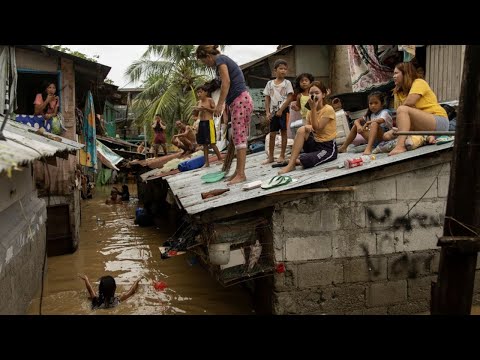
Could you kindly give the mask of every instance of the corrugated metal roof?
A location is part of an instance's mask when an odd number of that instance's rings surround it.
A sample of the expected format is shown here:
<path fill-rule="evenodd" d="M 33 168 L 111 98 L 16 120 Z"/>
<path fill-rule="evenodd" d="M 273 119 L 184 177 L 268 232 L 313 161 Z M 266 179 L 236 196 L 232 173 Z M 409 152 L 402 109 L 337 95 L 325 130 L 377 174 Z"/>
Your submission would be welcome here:
<path fill-rule="evenodd" d="M 81 149 L 84 145 L 68 139 L 54 135 L 57 138 L 62 141 L 56 141 L 35 133 L 33 128 L 15 121 L 9 120 L 6 125 L 3 134 L 7 139 L 6 141 L 0 141 L 0 173 L 4 171 L 9 171 L 17 165 L 31 162 L 44 156 L 48 157 L 64 151 L 72 152 Z"/>
<path fill-rule="evenodd" d="M 296 188 L 300 188 L 311 184 L 355 173 L 421 156 L 425 154 L 437 152 L 453 147 L 453 142 L 447 144 L 426 146 L 394 156 L 389 157 L 387 153 L 376 154 L 376 160 L 362 166 L 349 169 L 335 167 L 347 159 L 357 157 L 362 154 L 348 153 L 339 154 L 336 160 L 313 168 L 304 170 L 299 167 L 294 171 L 287 174 L 295 180 L 289 184 L 267 190 L 259 188 L 247 191 L 242 190 L 243 183 L 228 187 L 224 181 L 214 183 L 203 183 L 200 177 L 208 173 L 222 170 L 220 166 L 212 166 L 208 169 L 203 168 L 174 175 L 165 178 L 173 192 L 189 215 L 193 215 L 208 210 L 234 204 L 255 198 L 260 198 L 270 194 Z M 278 173 L 279 168 L 273 168 L 269 165 L 260 165 L 266 157 L 264 152 L 247 156 L 246 169 L 246 175 L 249 182 L 269 179 Z M 216 189 L 230 189 L 230 191 L 218 196 L 204 200 L 201 197 L 201 193 Z M 235 167 L 235 160 L 231 167 L 232 171 Z"/>
<path fill-rule="evenodd" d="M 249 62 L 242 65 L 240 65 L 240 69 L 243 71 L 256 64 L 260 62 L 265 59 L 269 58 L 271 56 L 281 52 L 292 47 L 293 45 L 287 45 L 272 53 L 268 54 L 264 56 Z"/>

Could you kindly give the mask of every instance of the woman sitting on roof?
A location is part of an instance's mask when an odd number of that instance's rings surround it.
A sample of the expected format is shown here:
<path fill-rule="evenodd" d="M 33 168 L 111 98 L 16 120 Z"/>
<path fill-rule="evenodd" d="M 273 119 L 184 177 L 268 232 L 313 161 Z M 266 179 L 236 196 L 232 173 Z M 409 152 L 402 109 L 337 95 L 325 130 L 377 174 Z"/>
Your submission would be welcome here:
<path fill-rule="evenodd" d="M 305 168 L 311 168 L 336 159 L 337 157 L 337 149 L 335 139 L 337 135 L 336 128 L 336 115 L 334 110 L 331 105 L 326 104 L 327 89 L 323 83 L 319 81 L 313 81 L 309 89 L 308 108 L 313 109 L 307 113 L 306 119 L 307 124 L 298 129 L 295 138 L 290 159 L 288 165 L 279 171 L 279 175 L 295 170 L 296 165 L 301 165 Z M 299 154 L 303 147 L 304 152 Z"/>
<path fill-rule="evenodd" d="M 396 109 L 396 120 L 398 131 L 447 131 L 449 128 L 449 121 L 446 111 L 439 104 L 436 96 L 426 81 L 419 77 L 417 71 L 411 62 L 403 62 L 396 65 L 393 77 L 395 83 L 394 94 L 394 105 Z M 396 146 L 388 155 L 395 155 L 407 151 L 405 144 L 407 135 L 399 135 Z M 385 139 L 394 134 L 386 132 L 384 138 Z"/>

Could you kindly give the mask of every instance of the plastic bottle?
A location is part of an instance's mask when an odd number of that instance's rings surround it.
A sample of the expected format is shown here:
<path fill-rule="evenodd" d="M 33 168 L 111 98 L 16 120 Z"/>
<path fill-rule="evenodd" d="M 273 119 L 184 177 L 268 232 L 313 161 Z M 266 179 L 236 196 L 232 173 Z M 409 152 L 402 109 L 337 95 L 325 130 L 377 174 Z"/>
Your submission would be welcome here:
<path fill-rule="evenodd" d="M 370 162 L 376 159 L 375 155 L 362 155 L 361 158 L 363 162 L 364 164 L 365 162 L 365 164 Z"/>
<path fill-rule="evenodd" d="M 359 157 L 359 158 L 348 159 L 344 161 L 344 167 L 347 168 L 352 168 L 356 167 L 361 166 L 363 165 L 363 161 L 362 158 Z"/>

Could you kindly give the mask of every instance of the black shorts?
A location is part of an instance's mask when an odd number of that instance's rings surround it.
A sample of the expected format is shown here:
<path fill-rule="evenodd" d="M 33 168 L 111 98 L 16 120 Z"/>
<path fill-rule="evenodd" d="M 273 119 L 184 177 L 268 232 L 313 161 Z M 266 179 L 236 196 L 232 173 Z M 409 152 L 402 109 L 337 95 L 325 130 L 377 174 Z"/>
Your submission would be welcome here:
<path fill-rule="evenodd" d="M 211 118 L 211 120 L 201 120 L 199 123 L 196 138 L 198 144 L 203 145 L 216 144 L 216 134 L 214 122 Z"/>
<path fill-rule="evenodd" d="M 287 106 L 287 109 L 285 109 L 280 117 L 273 115 L 270 122 L 270 132 L 277 132 L 280 130 L 285 130 L 287 129 L 286 120 L 287 114 L 289 111 Z"/>
<path fill-rule="evenodd" d="M 313 133 L 310 133 L 308 138 L 303 147 L 304 153 L 299 155 L 299 159 L 301 163 L 304 168 L 309 168 L 314 167 L 333 160 L 337 159 L 337 149 L 335 140 L 328 141 L 324 142 L 318 142 L 314 140 Z"/>

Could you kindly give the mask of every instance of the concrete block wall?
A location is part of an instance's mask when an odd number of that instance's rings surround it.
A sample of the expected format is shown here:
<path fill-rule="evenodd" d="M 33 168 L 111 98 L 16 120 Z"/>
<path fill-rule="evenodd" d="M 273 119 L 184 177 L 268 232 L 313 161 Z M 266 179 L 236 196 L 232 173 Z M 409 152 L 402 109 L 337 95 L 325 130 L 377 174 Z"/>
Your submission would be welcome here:
<path fill-rule="evenodd" d="M 0 213 L 0 314 L 24 314 L 30 302 L 41 287 L 41 278 L 46 242 L 46 205 L 44 200 L 38 198 L 35 190 L 17 201 Z"/>
<path fill-rule="evenodd" d="M 442 236 L 449 180 L 450 163 L 434 166 L 357 185 L 353 192 L 322 193 L 303 199 L 277 205 L 272 218 L 273 231 L 274 261 L 286 263 L 286 273 L 274 275 L 274 313 L 279 314 L 409 314 L 429 311 L 430 284 L 437 276 L 440 250 L 436 245 L 438 237 Z M 475 302 L 480 301 L 480 279 L 475 287 Z"/>

